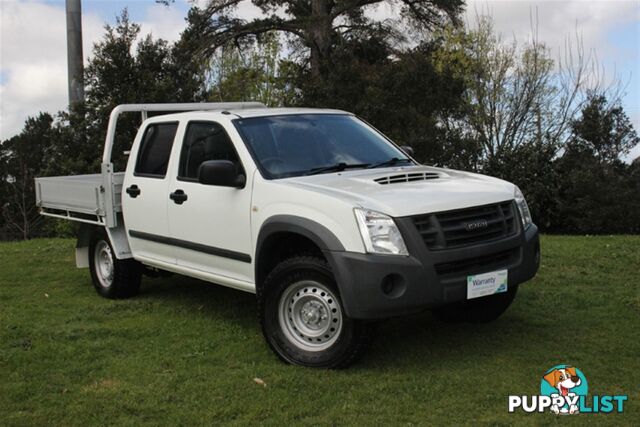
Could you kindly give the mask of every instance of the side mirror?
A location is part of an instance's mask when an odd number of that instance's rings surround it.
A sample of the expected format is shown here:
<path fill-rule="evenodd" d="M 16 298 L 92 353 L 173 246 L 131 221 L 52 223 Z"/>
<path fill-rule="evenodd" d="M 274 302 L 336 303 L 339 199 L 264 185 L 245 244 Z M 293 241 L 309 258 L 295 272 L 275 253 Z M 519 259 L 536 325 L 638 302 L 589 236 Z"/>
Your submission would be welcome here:
<path fill-rule="evenodd" d="M 400 147 L 408 156 L 413 157 L 414 153 L 414 151 L 412 147 L 407 145 L 403 145 L 405 146 L 400 146 Z"/>
<path fill-rule="evenodd" d="M 232 162 L 228 160 L 210 160 L 202 163 L 198 169 L 198 181 L 205 185 L 212 185 L 239 188 L 244 188 L 246 181 L 245 175 L 238 173 L 236 165 Z"/>

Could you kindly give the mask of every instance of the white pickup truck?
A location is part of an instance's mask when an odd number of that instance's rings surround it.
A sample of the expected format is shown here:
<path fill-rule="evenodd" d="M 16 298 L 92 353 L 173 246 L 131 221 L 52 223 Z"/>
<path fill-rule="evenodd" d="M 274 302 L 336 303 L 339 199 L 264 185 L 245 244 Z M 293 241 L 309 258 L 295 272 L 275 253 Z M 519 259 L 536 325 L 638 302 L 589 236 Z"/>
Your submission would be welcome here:
<path fill-rule="evenodd" d="M 267 108 L 257 103 L 147 104 L 117 106 L 111 114 L 100 175 L 36 178 L 37 203 L 43 214 L 82 222 L 76 249 L 77 267 L 89 267 L 95 288 L 103 297 L 120 298 L 136 295 L 143 274 L 166 270 L 256 294 L 261 326 L 267 342 L 279 357 L 290 363 L 315 367 L 343 367 L 354 361 L 368 341 L 373 320 L 408 314 L 431 308 L 444 321 L 486 322 L 498 318 L 512 302 L 519 285 L 536 275 L 540 258 L 538 232 L 522 194 L 515 185 L 495 178 L 448 169 L 420 165 L 411 156 L 410 147 L 400 147 L 353 114 L 336 110 Z M 114 172 L 111 155 L 117 120 L 122 112 L 142 112 L 143 120 L 132 146 L 125 172 Z M 172 112 L 147 118 L 147 111 Z"/>

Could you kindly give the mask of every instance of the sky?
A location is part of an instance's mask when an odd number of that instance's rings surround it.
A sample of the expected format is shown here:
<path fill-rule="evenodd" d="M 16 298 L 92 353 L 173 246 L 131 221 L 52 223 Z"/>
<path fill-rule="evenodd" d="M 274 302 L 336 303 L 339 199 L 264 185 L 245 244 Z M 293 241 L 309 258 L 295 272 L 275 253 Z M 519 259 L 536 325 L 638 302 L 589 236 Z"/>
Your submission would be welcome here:
<path fill-rule="evenodd" d="M 492 15 L 496 30 L 502 33 L 505 39 L 515 38 L 523 42 L 531 37 L 531 17 L 536 15 L 538 38 L 550 47 L 555 58 L 563 53 L 566 41 L 579 35 L 586 51 L 595 52 L 608 80 L 616 76 L 626 85 L 623 106 L 640 134 L 640 0 L 596 0 L 467 0 L 467 9 L 464 19 L 472 26 L 476 13 Z M 66 33 L 64 0 L 0 0 L 0 140 L 6 139 L 20 132 L 25 119 L 42 111 L 54 113 L 67 107 Z M 113 24 L 117 16 L 126 6 L 133 21 L 141 24 L 143 34 L 150 33 L 157 37 L 175 41 L 186 24 L 184 20 L 190 5 L 189 0 L 178 0 L 170 7 L 159 5 L 153 0 L 82 0 L 84 58 L 90 57 L 93 43 L 101 39 L 105 23 Z M 239 7 L 236 15 L 250 19 L 260 15 L 260 10 L 246 0 Z M 380 6 L 367 12 L 378 18 L 392 16 L 396 10 L 389 6 Z M 640 157 L 640 145 L 633 150 L 630 158 Z"/>

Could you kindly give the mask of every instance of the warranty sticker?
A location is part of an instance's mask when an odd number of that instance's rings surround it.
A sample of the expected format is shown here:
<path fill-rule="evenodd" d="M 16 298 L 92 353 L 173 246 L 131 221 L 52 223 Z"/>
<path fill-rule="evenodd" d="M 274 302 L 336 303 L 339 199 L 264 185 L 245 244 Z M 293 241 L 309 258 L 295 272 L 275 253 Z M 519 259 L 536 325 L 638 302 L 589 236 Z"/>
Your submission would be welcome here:
<path fill-rule="evenodd" d="M 500 270 L 498 271 L 468 276 L 467 279 L 467 299 L 471 299 L 508 291 L 507 290 L 507 284 L 508 270 Z"/>

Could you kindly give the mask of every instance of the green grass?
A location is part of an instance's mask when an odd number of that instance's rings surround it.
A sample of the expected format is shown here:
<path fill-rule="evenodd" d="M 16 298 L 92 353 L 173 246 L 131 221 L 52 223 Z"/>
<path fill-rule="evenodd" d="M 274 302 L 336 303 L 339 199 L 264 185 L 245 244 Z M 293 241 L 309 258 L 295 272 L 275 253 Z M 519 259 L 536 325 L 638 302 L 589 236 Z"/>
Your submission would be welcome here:
<path fill-rule="evenodd" d="M 52 239 L 0 244 L 0 425 L 61 425 L 114 424 L 122 425 L 301 424 L 373 425 L 394 424 L 582 424 L 589 422 L 616 425 L 640 425 L 640 284 L 640 236 L 594 237 L 545 236 L 542 241 L 543 263 L 537 278 L 522 287 L 513 307 L 499 320 L 489 325 L 450 325 L 438 322 L 428 313 L 387 321 L 379 325 L 377 338 L 361 362 L 346 370 L 332 371 L 306 369 L 282 364 L 264 343 L 256 318 L 254 296 L 186 278 L 145 279 L 140 297 L 115 302 L 98 297 L 91 285 L 88 271 L 74 268 L 73 241 Z M 588 378 L 590 394 L 629 394 L 625 414 L 559 417 L 548 414 L 507 414 L 508 394 L 537 394 L 543 371 L 561 362 L 578 366 Z M 266 387 L 253 382 L 255 377 L 263 379 Z"/>

